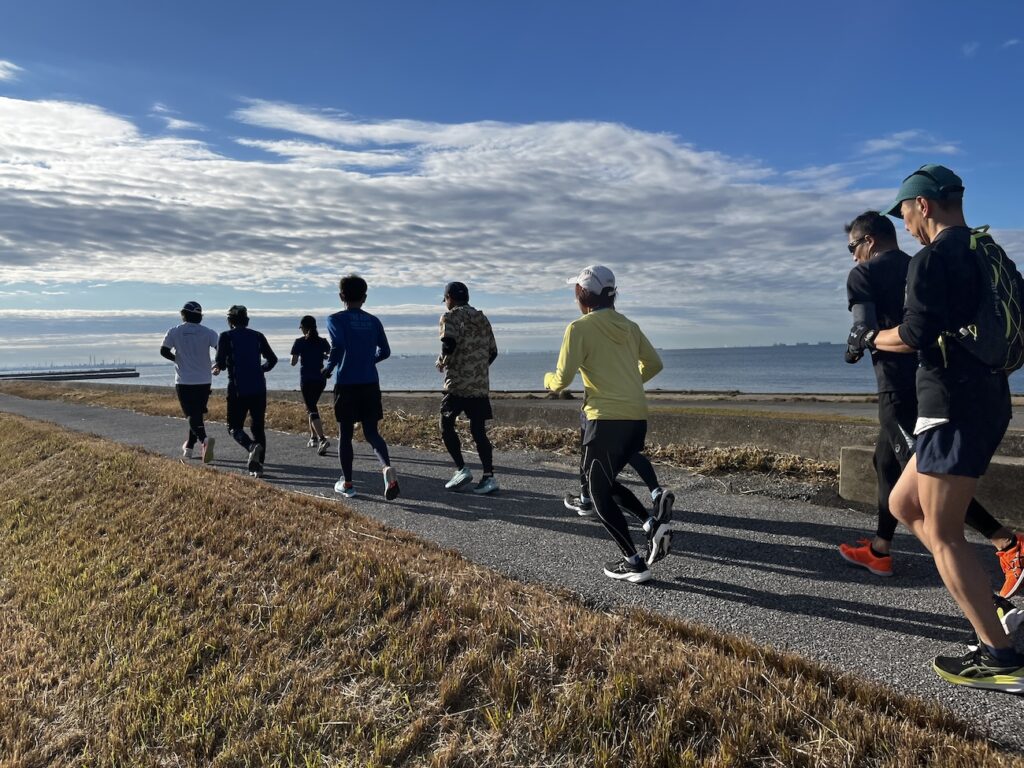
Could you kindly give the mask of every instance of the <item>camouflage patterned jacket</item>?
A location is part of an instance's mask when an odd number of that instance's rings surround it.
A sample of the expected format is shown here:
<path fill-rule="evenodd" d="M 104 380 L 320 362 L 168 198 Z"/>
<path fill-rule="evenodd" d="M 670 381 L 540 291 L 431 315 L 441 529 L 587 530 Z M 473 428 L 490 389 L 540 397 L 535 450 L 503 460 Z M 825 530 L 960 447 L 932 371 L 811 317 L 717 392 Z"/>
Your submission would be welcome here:
<path fill-rule="evenodd" d="M 440 335 L 443 347 L 454 342 L 454 348 L 449 354 L 441 353 L 436 364 L 445 371 L 444 391 L 466 397 L 488 396 L 489 392 L 489 365 L 497 357 L 497 347 L 490 323 L 483 313 L 467 304 L 458 306 L 444 313 L 440 319 Z"/>

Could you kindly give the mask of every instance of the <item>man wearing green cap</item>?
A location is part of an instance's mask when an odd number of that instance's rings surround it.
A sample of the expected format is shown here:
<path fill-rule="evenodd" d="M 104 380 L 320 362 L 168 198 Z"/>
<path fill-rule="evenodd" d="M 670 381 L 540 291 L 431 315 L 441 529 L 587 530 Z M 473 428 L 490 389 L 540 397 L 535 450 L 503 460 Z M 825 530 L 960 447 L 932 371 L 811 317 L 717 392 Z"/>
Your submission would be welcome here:
<path fill-rule="evenodd" d="M 949 683 L 1024 693 L 1024 657 L 1017 652 L 997 616 L 986 575 L 964 535 L 964 516 L 977 486 L 1005 432 L 1011 415 L 1007 375 L 983 364 L 955 341 L 956 331 L 972 322 L 983 296 L 983 277 L 971 248 L 972 236 L 962 210 L 963 184 L 959 176 L 941 165 L 925 165 L 902 181 L 895 201 L 884 213 L 904 220 L 906 230 L 924 246 L 912 259 L 908 274 L 904 318 L 896 328 L 878 331 L 863 326 L 852 328 L 848 342 L 855 348 L 895 352 L 918 352 L 919 365 L 916 377 L 918 407 L 915 450 L 890 497 L 891 510 L 927 547 L 947 588 L 973 626 L 981 643 L 965 656 L 938 656 L 932 666 Z"/>

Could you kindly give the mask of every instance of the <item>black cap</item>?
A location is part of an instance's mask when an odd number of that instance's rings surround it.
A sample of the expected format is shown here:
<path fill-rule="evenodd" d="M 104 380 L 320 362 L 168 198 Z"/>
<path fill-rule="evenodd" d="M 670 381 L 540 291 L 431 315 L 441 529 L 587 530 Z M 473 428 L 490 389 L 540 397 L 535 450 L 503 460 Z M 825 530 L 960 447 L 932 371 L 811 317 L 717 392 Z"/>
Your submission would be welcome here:
<path fill-rule="evenodd" d="M 203 311 L 201 306 L 198 302 L 194 301 L 188 301 L 182 306 L 181 312 L 185 312 L 197 314 L 202 314 Z"/>
<path fill-rule="evenodd" d="M 467 287 L 463 282 L 454 281 L 447 284 L 445 288 L 444 297 L 446 299 L 450 298 L 456 301 L 469 301 L 469 292 Z"/>

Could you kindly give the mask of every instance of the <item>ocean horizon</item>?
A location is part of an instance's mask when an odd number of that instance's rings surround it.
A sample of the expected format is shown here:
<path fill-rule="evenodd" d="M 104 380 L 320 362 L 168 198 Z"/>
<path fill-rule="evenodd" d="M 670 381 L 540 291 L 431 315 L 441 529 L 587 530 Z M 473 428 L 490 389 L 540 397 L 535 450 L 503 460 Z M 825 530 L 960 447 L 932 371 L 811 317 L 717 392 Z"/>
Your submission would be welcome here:
<path fill-rule="evenodd" d="M 870 362 L 865 359 L 855 365 L 845 363 L 842 356 L 846 345 L 826 343 L 792 345 L 658 350 L 665 366 L 662 372 L 646 385 L 649 390 L 763 393 L 822 394 L 871 394 L 875 392 L 875 378 Z M 496 391 L 542 391 L 543 373 L 554 369 L 558 351 L 545 352 L 508 352 L 500 354 L 491 368 L 491 390 Z M 428 391 L 441 389 L 442 379 L 434 367 L 435 355 L 396 354 L 378 366 L 382 391 Z M 91 366 L 39 366 L 17 370 L 72 370 L 89 367 L 127 366 L 138 369 L 139 377 L 108 380 L 115 383 L 129 385 L 173 386 L 175 370 L 170 362 L 97 362 Z M 288 354 L 282 354 L 277 367 L 267 375 L 268 388 L 274 390 L 298 390 L 298 368 L 290 367 Z M 1024 378 L 1010 376 L 1011 392 L 1024 395 Z M 226 388 L 227 377 L 223 374 L 212 381 L 215 389 Z M 583 387 L 578 376 L 570 388 L 579 390 Z"/>

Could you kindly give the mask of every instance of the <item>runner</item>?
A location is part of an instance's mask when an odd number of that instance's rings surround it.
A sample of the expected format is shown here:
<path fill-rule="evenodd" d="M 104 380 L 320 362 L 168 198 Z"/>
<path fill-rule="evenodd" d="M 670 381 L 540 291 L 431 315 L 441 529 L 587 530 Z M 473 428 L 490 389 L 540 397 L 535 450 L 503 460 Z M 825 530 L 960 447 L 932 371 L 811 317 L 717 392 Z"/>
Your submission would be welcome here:
<path fill-rule="evenodd" d="M 301 361 L 300 370 L 300 388 L 307 412 L 310 432 L 308 447 L 316 447 L 318 455 L 325 456 L 329 443 L 323 430 L 318 407 L 318 401 L 326 386 L 326 380 L 322 371 L 324 362 L 330 354 L 330 343 L 318 335 L 316 319 L 312 316 L 306 314 L 300 321 L 300 330 L 303 336 L 296 339 L 291 350 L 291 363 L 293 367 Z"/>
<path fill-rule="evenodd" d="M 246 306 L 234 305 L 228 310 L 227 318 L 230 330 L 220 333 L 213 375 L 225 370 L 228 374 L 227 401 L 227 421 L 230 434 L 248 453 L 247 469 L 254 477 L 262 477 L 267 445 L 265 429 L 266 397 L 265 373 L 273 368 L 278 360 L 262 333 L 248 328 L 249 320 Z M 247 415 L 251 418 L 251 438 L 244 430 Z"/>
<path fill-rule="evenodd" d="M 334 491 L 350 499 L 356 495 L 352 478 L 354 457 L 352 442 L 355 423 L 360 421 L 365 439 L 371 446 L 383 469 L 384 495 L 387 500 L 394 500 L 400 492 L 397 476 L 391 465 L 387 445 L 378 430 L 378 423 L 384 417 L 376 364 L 390 357 L 390 348 L 380 319 L 362 310 L 368 288 L 365 280 L 355 274 L 341 278 L 339 296 L 346 309 L 330 316 L 327 323 L 331 349 L 323 375 L 327 379 L 337 367 L 337 376 L 334 388 L 334 409 L 339 428 L 339 457 L 343 474 L 334 487 Z"/>
<path fill-rule="evenodd" d="M 873 461 L 877 476 L 878 493 L 876 534 L 872 540 L 862 539 L 857 546 L 839 544 L 842 558 L 879 576 L 892 576 L 891 546 L 897 523 L 889 509 L 889 496 L 913 452 L 913 433 L 917 417 L 917 396 L 915 391 L 916 357 L 912 354 L 871 350 L 871 356 L 878 387 L 878 415 L 880 426 Z M 909 256 L 898 248 L 895 228 L 890 219 L 874 211 L 867 211 L 844 227 L 848 237 L 848 249 L 857 264 L 851 269 L 847 282 L 848 303 L 856 327 L 863 325 L 871 329 L 889 329 L 897 327 L 902 319 Z M 1024 538 L 1005 527 L 973 498 L 966 511 L 966 523 L 991 541 L 996 550 L 1005 578 L 998 595 L 1007 599 L 1016 594 L 1024 580 L 1021 545 Z M 863 356 L 863 350 L 848 346 L 845 357 L 847 363 L 857 363 Z"/>
<path fill-rule="evenodd" d="M 441 352 L 436 363 L 437 371 L 445 373 L 440 411 L 440 428 L 443 442 L 455 464 L 457 470 L 445 485 L 445 489 L 454 490 L 472 482 L 472 472 L 465 466 L 460 439 L 454 426 L 459 413 L 465 413 L 470 422 L 470 430 L 481 461 L 482 475 L 479 483 L 472 489 L 475 494 L 489 494 L 500 490 L 493 471 L 493 450 L 486 431 L 486 420 L 493 418 L 489 394 L 489 367 L 497 357 L 498 351 L 490 323 L 484 314 L 470 305 L 468 287 L 460 282 L 451 282 L 445 287 L 444 300 L 447 310 L 440 319 Z"/>
<path fill-rule="evenodd" d="M 904 180 L 887 214 L 904 219 L 906 230 L 924 246 L 913 258 L 909 268 L 904 318 L 896 328 L 877 331 L 862 324 L 850 333 L 851 347 L 896 352 L 918 350 L 916 448 L 890 497 L 891 510 L 929 549 L 944 583 L 976 631 L 981 645 L 963 656 L 938 656 L 932 667 L 944 679 L 957 685 L 1024 692 L 1024 657 L 1015 650 L 995 611 L 983 569 L 964 537 L 964 516 L 974 492 L 1008 426 L 1011 412 L 1007 375 L 979 363 L 949 335 L 972 323 L 985 289 L 972 247 L 972 231 L 967 227 L 962 208 L 963 184 L 957 175 L 941 165 L 925 165 Z"/>
<path fill-rule="evenodd" d="M 648 409 L 643 384 L 663 369 L 659 356 L 638 326 L 615 310 L 616 285 L 614 275 L 606 266 L 588 266 L 568 282 L 575 284 L 576 302 L 583 316 L 569 324 L 565 332 L 556 371 L 545 375 L 544 386 L 555 393 L 568 387 L 579 370 L 584 385 L 586 422 L 583 439 L 583 466 L 588 488 L 596 513 L 622 552 L 622 558 L 605 564 L 604 573 L 610 578 L 637 583 L 647 582 L 651 576 L 648 566 L 667 555 L 671 546 L 671 530 L 666 522 L 649 515 L 645 506 L 616 478 L 632 456 L 642 450 L 646 433 Z M 641 557 L 632 541 L 620 504 L 642 521 L 648 540 L 647 558 Z"/>
<path fill-rule="evenodd" d="M 182 323 L 168 330 L 160 348 L 160 355 L 175 363 L 175 389 L 182 411 L 189 423 L 189 432 L 186 441 L 182 446 L 182 459 L 190 459 L 196 442 L 200 443 L 200 457 L 205 464 L 214 461 L 215 438 L 208 436 L 205 429 L 204 419 L 211 390 L 211 372 L 210 349 L 216 349 L 219 335 L 211 329 L 202 325 L 202 307 L 197 301 L 186 302 L 180 312 Z"/>

